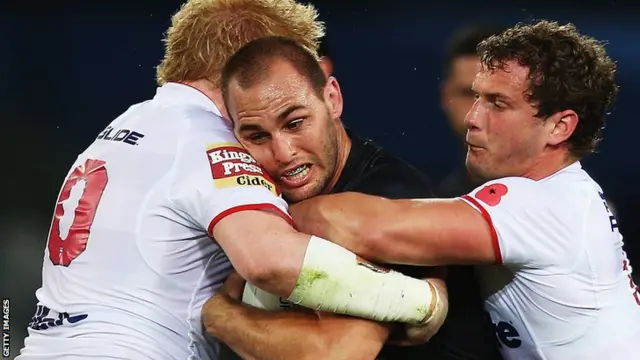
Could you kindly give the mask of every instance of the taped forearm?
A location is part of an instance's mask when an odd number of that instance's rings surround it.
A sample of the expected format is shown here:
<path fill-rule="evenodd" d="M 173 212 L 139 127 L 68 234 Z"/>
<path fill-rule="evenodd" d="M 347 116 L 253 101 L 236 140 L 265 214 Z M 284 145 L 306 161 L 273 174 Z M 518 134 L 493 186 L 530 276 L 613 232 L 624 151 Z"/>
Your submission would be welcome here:
<path fill-rule="evenodd" d="M 429 282 L 411 278 L 397 272 L 383 270 L 359 260 L 355 254 L 342 247 L 315 236 L 310 241 L 306 251 L 302 268 L 294 289 L 288 301 L 316 310 L 349 315 L 380 321 L 414 323 L 428 323 L 440 300 L 436 288 Z"/>

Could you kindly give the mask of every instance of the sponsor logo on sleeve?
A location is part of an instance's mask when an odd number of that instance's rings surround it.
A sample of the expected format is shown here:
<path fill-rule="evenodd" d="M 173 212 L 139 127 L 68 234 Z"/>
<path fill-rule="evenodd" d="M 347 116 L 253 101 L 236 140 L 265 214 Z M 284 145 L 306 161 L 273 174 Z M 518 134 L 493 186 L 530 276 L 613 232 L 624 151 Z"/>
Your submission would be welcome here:
<path fill-rule="evenodd" d="M 218 143 L 207 147 L 207 154 L 210 165 L 215 188 L 223 188 L 243 186 L 263 186 L 275 195 L 279 197 L 280 191 L 274 182 L 266 172 L 248 152 L 237 143 L 228 142 L 226 143 Z"/>

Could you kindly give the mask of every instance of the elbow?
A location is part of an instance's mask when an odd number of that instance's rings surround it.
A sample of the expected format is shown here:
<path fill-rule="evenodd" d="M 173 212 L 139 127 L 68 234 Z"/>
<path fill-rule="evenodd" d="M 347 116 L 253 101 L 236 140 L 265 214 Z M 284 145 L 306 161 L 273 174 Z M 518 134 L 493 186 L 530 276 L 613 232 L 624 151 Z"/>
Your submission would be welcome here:
<path fill-rule="evenodd" d="M 273 284 L 277 283 L 281 270 L 278 268 L 278 264 L 273 264 L 268 258 L 263 262 L 255 262 L 245 265 L 242 271 L 238 272 L 249 282 L 257 287 L 271 292 Z"/>
<path fill-rule="evenodd" d="M 276 295 L 287 298 L 293 290 L 299 271 L 299 269 L 289 259 L 278 256 L 270 255 L 266 255 L 261 259 L 245 265 L 243 270 L 244 274 L 239 270 L 238 271 L 248 282 L 259 288 Z"/>

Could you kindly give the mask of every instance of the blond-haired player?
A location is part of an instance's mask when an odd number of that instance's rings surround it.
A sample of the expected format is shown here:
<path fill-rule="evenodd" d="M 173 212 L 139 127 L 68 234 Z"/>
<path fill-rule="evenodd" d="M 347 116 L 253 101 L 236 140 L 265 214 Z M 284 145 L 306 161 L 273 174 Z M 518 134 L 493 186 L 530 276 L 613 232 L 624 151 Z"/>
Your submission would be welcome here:
<path fill-rule="evenodd" d="M 158 69 L 159 87 L 154 99 L 134 105 L 108 125 L 72 165 L 58 198 L 43 262 L 43 285 L 36 293 L 39 305 L 30 325 L 28 337 L 18 359 L 217 359 L 219 345 L 205 341 L 200 316 L 202 304 L 218 289 L 233 267 L 251 283 L 303 306 L 381 320 L 426 323 L 440 298 L 431 284 L 394 273 L 379 273 L 359 264 L 354 253 L 318 237 L 297 233 L 276 185 L 249 154 L 236 142 L 219 92 L 220 72 L 226 59 L 247 42 L 265 35 L 289 36 L 314 52 L 324 31 L 314 8 L 287 0 L 191 0 L 175 16 L 166 37 L 166 54 Z M 385 337 L 387 329 L 379 324 L 362 320 L 369 337 Z"/>

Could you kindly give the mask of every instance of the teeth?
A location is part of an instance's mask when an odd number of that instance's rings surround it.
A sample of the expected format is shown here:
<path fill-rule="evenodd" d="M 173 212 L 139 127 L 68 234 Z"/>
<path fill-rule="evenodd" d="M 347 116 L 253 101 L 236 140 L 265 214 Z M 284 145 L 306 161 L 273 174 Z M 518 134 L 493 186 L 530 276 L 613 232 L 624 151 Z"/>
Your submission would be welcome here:
<path fill-rule="evenodd" d="M 302 165 L 297 168 L 283 174 L 285 177 L 292 178 L 296 177 L 297 178 L 305 176 L 308 172 L 310 167 L 306 165 Z"/>
<path fill-rule="evenodd" d="M 302 165 L 290 171 L 285 173 L 286 176 L 293 176 L 298 174 L 303 171 L 306 167 L 306 165 Z"/>

